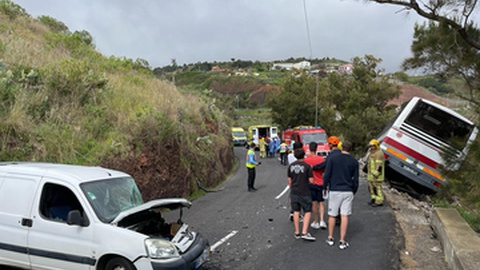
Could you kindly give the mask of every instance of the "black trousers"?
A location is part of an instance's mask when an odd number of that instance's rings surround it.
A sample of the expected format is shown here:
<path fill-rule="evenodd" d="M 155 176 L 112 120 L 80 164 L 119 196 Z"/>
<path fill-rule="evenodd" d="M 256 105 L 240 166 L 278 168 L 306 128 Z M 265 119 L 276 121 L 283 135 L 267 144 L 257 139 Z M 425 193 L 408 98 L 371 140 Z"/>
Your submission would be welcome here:
<path fill-rule="evenodd" d="M 254 168 L 247 168 L 248 172 L 248 189 L 252 189 L 254 188 L 254 184 L 256 175 L 256 169 Z"/>

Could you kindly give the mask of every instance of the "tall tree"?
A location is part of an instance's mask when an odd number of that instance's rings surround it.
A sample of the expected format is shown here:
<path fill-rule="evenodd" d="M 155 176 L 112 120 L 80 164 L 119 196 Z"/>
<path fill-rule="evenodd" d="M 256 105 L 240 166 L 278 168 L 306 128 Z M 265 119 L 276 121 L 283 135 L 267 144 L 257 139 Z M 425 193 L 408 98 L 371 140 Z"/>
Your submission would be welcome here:
<path fill-rule="evenodd" d="M 429 1 L 407 0 L 367 0 L 367 2 L 372 2 L 402 6 L 407 11 L 414 11 L 419 15 L 431 21 L 427 24 L 419 25 L 415 26 L 414 40 L 412 47 L 413 57 L 406 60 L 402 66 L 406 69 L 414 69 L 422 67 L 426 70 L 437 74 L 443 77 L 461 76 L 469 89 L 469 93 L 456 93 L 462 98 L 468 100 L 480 108 L 480 102 L 477 97 L 480 90 L 480 31 L 477 24 L 475 23 L 473 15 L 478 14 L 479 8 L 478 0 L 433 0 Z"/>
<path fill-rule="evenodd" d="M 480 30 L 474 20 L 473 15 L 478 15 L 479 6 L 478 0 L 432 0 L 428 1 L 406 0 L 367 0 L 373 2 L 403 6 L 407 10 L 413 10 L 421 16 L 429 20 L 429 24 L 416 25 L 412 47 L 413 57 L 405 60 L 402 66 L 406 69 L 413 69 L 422 67 L 429 71 L 433 72 L 444 78 L 461 77 L 467 86 L 468 92 L 455 92 L 458 96 L 469 101 L 476 114 L 473 118 L 477 119 L 480 112 L 480 102 L 478 98 L 480 91 Z M 463 206 L 480 209 L 480 181 L 478 177 L 480 170 L 479 162 L 480 158 L 480 140 L 478 135 L 476 141 L 470 146 L 470 152 L 461 169 L 455 172 L 445 172 L 449 178 L 448 188 L 441 190 L 445 198 L 460 197 Z M 474 218 L 480 223 L 480 217 L 478 211 Z"/>
<path fill-rule="evenodd" d="M 399 89 L 385 78 L 377 68 L 378 63 L 382 60 L 369 55 L 362 58 L 358 57 L 353 59 L 353 76 L 342 74 L 332 73 L 318 83 L 318 94 L 319 108 L 318 113 L 319 125 L 325 128 L 329 134 L 337 135 L 349 140 L 358 145 L 364 145 L 370 139 L 376 136 L 392 117 L 394 113 L 393 108 L 387 106 L 387 102 L 399 94 Z M 291 76 L 285 83 L 281 92 L 269 102 L 272 109 L 272 118 L 282 128 L 304 125 L 313 125 L 315 117 L 315 100 L 317 96 L 316 76 L 308 75 Z"/>

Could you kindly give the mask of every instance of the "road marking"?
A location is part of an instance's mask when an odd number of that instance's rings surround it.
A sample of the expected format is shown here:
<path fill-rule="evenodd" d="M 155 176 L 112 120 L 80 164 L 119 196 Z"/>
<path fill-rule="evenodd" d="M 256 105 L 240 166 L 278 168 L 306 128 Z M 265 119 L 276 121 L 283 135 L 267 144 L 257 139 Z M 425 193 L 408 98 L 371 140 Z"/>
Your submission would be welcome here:
<path fill-rule="evenodd" d="M 225 242 L 239 232 L 237 231 L 232 231 L 231 233 L 227 235 L 223 238 L 217 242 L 213 245 L 211 246 L 210 251 L 213 252 L 214 252 L 216 248 Z"/>

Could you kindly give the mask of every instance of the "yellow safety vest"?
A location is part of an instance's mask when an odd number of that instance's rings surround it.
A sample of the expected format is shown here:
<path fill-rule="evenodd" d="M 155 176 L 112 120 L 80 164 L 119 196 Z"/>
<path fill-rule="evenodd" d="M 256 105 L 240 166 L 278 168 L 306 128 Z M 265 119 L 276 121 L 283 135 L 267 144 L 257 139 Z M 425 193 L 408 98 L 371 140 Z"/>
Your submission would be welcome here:
<path fill-rule="evenodd" d="M 250 149 L 247 151 L 246 160 L 246 167 L 249 168 L 255 168 L 256 165 L 251 163 L 248 163 L 248 159 L 249 155 L 253 154 L 254 156 L 255 154 L 254 150 Z"/>

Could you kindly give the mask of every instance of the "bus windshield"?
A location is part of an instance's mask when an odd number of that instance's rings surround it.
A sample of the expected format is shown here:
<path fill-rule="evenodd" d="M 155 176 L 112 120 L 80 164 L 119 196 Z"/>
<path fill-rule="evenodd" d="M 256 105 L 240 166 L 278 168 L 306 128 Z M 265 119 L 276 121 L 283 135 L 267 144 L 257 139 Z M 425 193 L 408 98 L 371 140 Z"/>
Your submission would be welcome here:
<path fill-rule="evenodd" d="M 453 144 L 460 146 L 460 150 L 466 145 L 469 137 L 474 127 L 470 124 L 452 115 L 447 112 L 421 101 L 420 100 L 407 117 L 405 121 L 407 124 L 411 125 L 448 144 L 453 146 Z"/>

